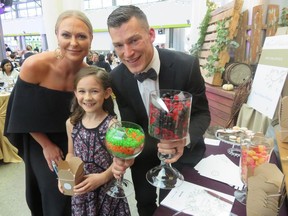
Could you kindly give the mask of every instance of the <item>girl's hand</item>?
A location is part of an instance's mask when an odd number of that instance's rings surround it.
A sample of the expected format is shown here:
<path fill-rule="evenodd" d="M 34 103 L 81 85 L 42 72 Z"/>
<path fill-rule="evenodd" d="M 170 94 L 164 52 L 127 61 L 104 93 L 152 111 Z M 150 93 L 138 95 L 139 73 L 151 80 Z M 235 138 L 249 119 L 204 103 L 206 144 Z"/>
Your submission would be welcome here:
<path fill-rule="evenodd" d="M 88 192 L 92 191 L 96 189 L 107 182 L 106 179 L 107 179 L 104 173 L 95 173 L 93 174 L 89 174 L 84 176 L 84 180 L 78 184 L 74 186 L 74 191 L 75 195 L 82 194 L 84 194 Z"/>
<path fill-rule="evenodd" d="M 64 194 L 64 192 L 62 186 L 60 182 L 60 180 L 58 180 L 58 188 L 61 193 Z"/>
<path fill-rule="evenodd" d="M 132 159 L 126 160 L 114 157 L 113 159 L 112 168 L 112 172 L 115 178 L 118 179 L 122 177 L 125 173 L 127 168 L 128 168 L 134 164 L 134 159 Z"/>

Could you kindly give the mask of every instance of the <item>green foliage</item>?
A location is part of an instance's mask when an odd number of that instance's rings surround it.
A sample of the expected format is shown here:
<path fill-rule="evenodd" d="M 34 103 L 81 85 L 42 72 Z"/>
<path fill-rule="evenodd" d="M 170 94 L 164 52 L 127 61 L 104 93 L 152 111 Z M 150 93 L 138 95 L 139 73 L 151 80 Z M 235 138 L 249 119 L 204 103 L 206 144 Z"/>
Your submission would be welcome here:
<path fill-rule="evenodd" d="M 288 14 L 288 8 L 283 8 L 281 14 L 280 19 L 281 21 L 280 26 L 284 27 L 287 26 L 288 26 L 288 18 L 287 20 Z"/>
<path fill-rule="evenodd" d="M 208 26 L 211 19 L 211 11 L 213 11 L 209 8 L 208 8 L 205 15 L 203 20 L 198 28 L 200 29 L 200 33 L 199 31 L 200 36 L 197 42 L 193 45 L 192 46 L 190 50 L 190 54 L 194 56 L 198 57 L 200 51 L 205 40 L 205 38 Z"/>
<path fill-rule="evenodd" d="M 212 10 L 215 10 L 217 6 L 215 2 L 214 4 L 214 2 L 210 0 L 206 0 L 206 6 Z"/>
<path fill-rule="evenodd" d="M 199 36 L 199 38 L 196 43 L 192 45 L 190 50 L 189 51 L 191 55 L 198 57 L 199 55 L 199 53 L 204 43 L 207 30 L 209 23 L 211 19 L 211 13 L 215 8 L 216 7 L 215 3 L 212 2 L 208 0 L 206 1 L 207 9 L 206 13 L 198 29 L 200 29 Z"/>
<path fill-rule="evenodd" d="M 228 38 L 229 32 L 229 30 L 225 27 L 226 25 L 227 20 L 224 20 L 217 22 L 217 28 L 216 26 L 217 36 L 215 42 L 216 43 L 212 45 L 210 49 L 212 54 L 207 58 L 207 64 L 203 66 L 203 69 L 206 69 L 208 72 L 205 77 L 209 77 L 214 75 L 214 74 L 218 72 L 222 73 L 226 70 L 225 69 L 224 67 L 218 67 L 217 64 L 219 60 L 219 55 L 221 51 L 227 48 L 236 48 L 240 45 L 237 42 L 233 41 Z M 198 28 L 200 29 L 200 33 L 199 31 L 200 36 L 197 42 L 193 45 L 192 46 L 190 50 L 189 50 L 191 55 L 198 57 L 203 45 L 205 41 L 205 38 L 209 24 L 210 21 L 212 16 L 211 15 L 212 11 L 216 9 L 216 4 L 210 0 L 206 0 L 207 10 L 203 20 Z"/>
<path fill-rule="evenodd" d="M 203 69 L 207 70 L 207 72 L 206 77 L 210 77 L 214 75 L 215 73 L 220 72 L 221 74 L 225 71 L 225 67 L 218 66 L 217 64 L 219 60 L 219 56 L 220 52 L 229 47 L 233 47 L 237 48 L 239 45 L 237 42 L 233 41 L 228 38 L 229 32 L 229 31 L 226 27 L 226 23 L 229 22 L 225 19 L 220 21 L 219 22 L 218 20 L 216 29 L 217 35 L 215 42 L 211 47 L 210 49 L 212 54 L 207 58 L 207 62 L 203 67 Z"/>

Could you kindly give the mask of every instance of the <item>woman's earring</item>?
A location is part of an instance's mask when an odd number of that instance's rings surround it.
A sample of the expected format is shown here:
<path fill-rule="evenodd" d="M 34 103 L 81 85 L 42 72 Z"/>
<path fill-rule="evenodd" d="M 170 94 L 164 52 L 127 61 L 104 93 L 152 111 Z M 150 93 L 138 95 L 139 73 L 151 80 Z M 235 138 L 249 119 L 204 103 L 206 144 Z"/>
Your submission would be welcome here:
<path fill-rule="evenodd" d="M 63 59 L 64 56 L 63 56 L 59 47 L 57 48 L 56 48 L 54 52 L 55 52 L 55 55 L 57 59 Z"/>

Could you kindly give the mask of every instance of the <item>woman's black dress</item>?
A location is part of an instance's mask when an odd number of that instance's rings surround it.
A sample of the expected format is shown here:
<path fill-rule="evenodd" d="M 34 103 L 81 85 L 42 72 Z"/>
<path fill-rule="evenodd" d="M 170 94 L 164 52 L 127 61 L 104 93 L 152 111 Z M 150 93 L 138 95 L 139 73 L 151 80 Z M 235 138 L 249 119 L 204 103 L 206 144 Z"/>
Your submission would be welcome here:
<path fill-rule="evenodd" d="M 34 84 L 28 83 L 18 78 L 17 82 L 10 96 L 6 116 L 4 134 L 10 141 L 14 145 L 18 148 L 19 154 L 23 159 L 25 163 L 26 181 L 26 199 L 32 214 L 38 216 L 44 215 L 51 216 L 56 216 L 71 215 L 71 201 L 70 197 L 66 196 L 59 192 L 58 187 L 58 182 L 56 174 L 50 170 L 44 157 L 42 147 L 32 137 L 29 132 L 38 132 L 46 134 L 52 142 L 56 144 L 62 151 L 65 156 L 68 150 L 67 134 L 65 124 L 70 114 L 70 106 L 73 94 L 72 92 L 66 92 L 48 89 Z"/>

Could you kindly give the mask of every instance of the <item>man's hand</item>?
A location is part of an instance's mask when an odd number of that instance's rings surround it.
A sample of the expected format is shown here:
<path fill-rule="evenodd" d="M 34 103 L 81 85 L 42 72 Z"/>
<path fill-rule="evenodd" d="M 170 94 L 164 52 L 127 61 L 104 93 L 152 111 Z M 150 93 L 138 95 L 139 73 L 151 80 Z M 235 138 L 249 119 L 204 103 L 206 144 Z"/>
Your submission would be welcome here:
<path fill-rule="evenodd" d="M 183 139 L 175 141 L 164 140 L 160 140 L 160 143 L 157 144 L 158 148 L 158 152 L 164 154 L 170 154 L 174 156 L 170 159 L 166 159 L 165 162 L 168 163 L 173 163 L 177 161 L 183 154 L 185 145 L 186 145 L 186 139 Z"/>

